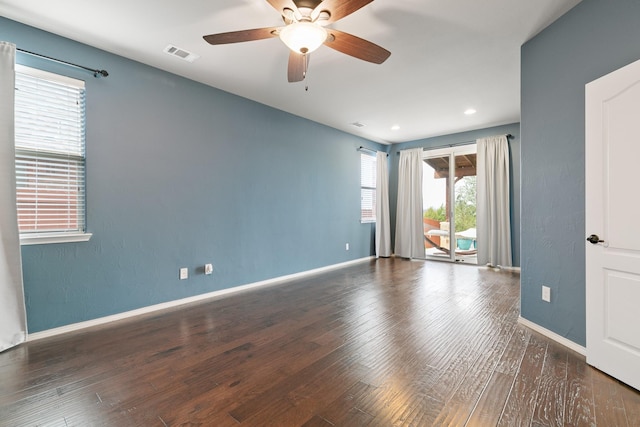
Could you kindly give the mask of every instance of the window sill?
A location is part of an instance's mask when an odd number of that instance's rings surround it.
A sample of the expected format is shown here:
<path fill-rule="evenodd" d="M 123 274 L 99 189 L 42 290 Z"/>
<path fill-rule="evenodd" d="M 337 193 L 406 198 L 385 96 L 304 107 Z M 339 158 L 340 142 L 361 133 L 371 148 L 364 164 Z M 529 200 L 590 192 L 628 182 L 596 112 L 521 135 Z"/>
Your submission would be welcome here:
<path fill-rule="evenodd" d="M 375 223 L 377 221 L 375 220 L 361 220 L 363 219 L 360 220 L 361 224 Z"/>
<path fill-rule="evenodd" d="M 89 241 L 92 236 L 92 233 L 36 233 L 32 234 L 20 235 L 20 244 L 23 245 L 51 244 L 56 243 L 63 243 L 82 242 Z"/>

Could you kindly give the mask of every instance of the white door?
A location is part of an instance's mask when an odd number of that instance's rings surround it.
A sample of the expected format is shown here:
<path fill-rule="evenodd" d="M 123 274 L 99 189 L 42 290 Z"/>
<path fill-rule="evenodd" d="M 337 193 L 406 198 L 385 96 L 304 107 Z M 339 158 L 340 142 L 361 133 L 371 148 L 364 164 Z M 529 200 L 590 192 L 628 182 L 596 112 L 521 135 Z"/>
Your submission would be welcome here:
<path fill-rule="evenodd" d="M 587 362 L 597 368 L 635 388 L 640 390 L 640 169 L 638 163 L 640 156 L 640 60 L 586 85 L 586 237 L 593 235 L 586 243 L 586 314 Z"/>

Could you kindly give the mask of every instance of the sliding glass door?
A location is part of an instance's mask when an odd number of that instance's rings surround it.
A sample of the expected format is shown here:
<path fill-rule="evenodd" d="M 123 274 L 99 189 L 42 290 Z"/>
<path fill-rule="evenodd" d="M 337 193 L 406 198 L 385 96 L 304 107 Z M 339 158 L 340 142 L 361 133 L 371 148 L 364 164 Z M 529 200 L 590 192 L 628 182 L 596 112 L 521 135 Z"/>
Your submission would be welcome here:
<path fill-rule="evenodd" d="M 477 249 L 476 232 L 476 144 L 424 151 L 423 159 L 423 216 L 425 251 L 425 258 L 472 263 L 477 263 L 476 253 Z"/>

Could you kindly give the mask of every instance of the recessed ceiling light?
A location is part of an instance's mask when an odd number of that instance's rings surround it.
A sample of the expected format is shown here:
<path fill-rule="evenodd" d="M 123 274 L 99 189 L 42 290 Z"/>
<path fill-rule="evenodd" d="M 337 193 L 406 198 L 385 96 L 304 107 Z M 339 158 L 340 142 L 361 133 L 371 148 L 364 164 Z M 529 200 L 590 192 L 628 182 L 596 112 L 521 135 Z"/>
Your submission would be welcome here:
<path fill-rule="evenodd" d="M 472 115 L 476 113 L 478 111 L 474 110 L 476 109 L 470 108 L 466 110 L 465 110 L 464 114 L 467 115 Z"/>
<path fill-rule="evenodd" d="M 400 126 L 398 125 L 393 125 L 391 128 L 391 130 L 395 131 L 400 129 Z"/>

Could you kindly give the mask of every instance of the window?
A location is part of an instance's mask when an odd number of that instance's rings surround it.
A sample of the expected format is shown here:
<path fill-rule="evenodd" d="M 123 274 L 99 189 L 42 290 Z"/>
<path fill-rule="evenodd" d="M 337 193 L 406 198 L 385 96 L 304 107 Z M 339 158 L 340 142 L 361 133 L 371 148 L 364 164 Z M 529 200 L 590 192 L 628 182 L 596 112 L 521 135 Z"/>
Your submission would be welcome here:
<path fill-rule="evenodd" d="M 360 155 L 361 173 L 361 222 L 375 222 L 376 218 L 376 157 L 369 154 L 361 153 Z"/>
<path fill-rule="evenodd" d="M 66 242 L 88 240 L 91 235 L 85 232 L 85 95 L 84 82 L 66 77 L 22 66 L 16 66 L 15 123 L 16 174 L 18 222 L 22 244 Z"/>

